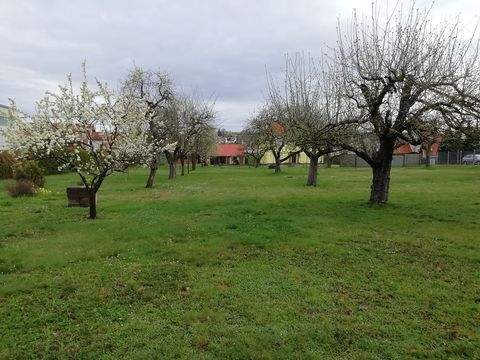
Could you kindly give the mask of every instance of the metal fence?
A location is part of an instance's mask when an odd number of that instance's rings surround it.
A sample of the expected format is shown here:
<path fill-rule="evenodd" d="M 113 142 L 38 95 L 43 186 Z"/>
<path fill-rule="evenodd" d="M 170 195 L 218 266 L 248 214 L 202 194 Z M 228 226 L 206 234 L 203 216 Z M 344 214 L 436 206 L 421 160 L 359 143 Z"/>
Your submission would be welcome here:
<path fill-rule="evenodd" d="M 439 152 L 438 159 L 437 163 L 443 165 L 460 165 L 464 163 L 464 161 L 462 160 L 465 156 L 470 155 L 475 155 L 480 154 L 480 148 L 479 150 L 467 151 L 462 150 L 452 151 L 443 151 Z"/>
<path fill-rule="evenodd" d="M 430 156 L 430 165 L 460 165 L 465 164 L 463 160 L 465 156 L 470 155 L 480 154 L 480 148 L 479 150 L 469 151 L 457 150 L 459 151 L 441 151 L 436 155 Z M 425 165 L 426 159 L 420 154 L 404 154 L 402 155 L 394 155 L 392 161 L 392 166 L 397 167 L 405 167 Z M 354 154 L 345 154 L 340 157 L 339 163 L 341 166 L 352 167 L 368 167 L 369 165 L 361 158 Z"/>

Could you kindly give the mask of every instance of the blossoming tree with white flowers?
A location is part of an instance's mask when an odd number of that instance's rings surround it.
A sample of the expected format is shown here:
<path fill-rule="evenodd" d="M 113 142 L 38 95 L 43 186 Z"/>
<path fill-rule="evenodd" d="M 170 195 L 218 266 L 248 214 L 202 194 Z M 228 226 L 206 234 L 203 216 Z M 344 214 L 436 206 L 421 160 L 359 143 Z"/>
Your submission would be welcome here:
<path fill-rule="evenodd" d="M 136 162 L 141 154 L 145 152 L 145 133 L 139 123 L 138 104 L 127 92 L 115 92 L 104 83 L 97 80 L 94 89 L 88 84 L 84 66 L 83 69 L 84 78 L 78 90 L 74 88 L 71 76 L 67 77 L 66 85 L 60 85 L 56 93 L 47 92 L 44 98 L 37 102 L 34 114 L 29 116 L 21 112 L 12 100 L 10 115 L 10 123 L 6 132 L 7 142 L 22 156 L 32 156 L 37 159 L 46 157 L 55 158 L 61 165 L 60 169 L 68 169 L 77 173 L 81 179 L 89 195 L 90 219 L 97 217 L 96 202 L 96 195 L 106 177 L 117 171 L 123 171 Z"/>

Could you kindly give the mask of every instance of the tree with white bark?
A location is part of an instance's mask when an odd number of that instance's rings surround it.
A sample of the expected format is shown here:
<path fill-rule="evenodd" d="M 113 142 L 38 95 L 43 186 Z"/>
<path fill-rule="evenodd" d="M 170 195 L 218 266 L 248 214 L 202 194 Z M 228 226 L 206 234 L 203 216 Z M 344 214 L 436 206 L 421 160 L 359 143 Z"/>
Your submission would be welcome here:
<path fill-rule="evenodd" d="M 9 145 L 20 155 L 33 156 L 37 159 L 52 157 L 61 164 L 61 168 L 71 170 L 77 173 L 89 194 L 90 219 L 97 218 L 96 195 L 106 177 L 117 171 L 125 171 L 130 165 L 134 164 L 145 149 L 140 128 L 138 126 L 138 109 L 133 98 L 121 92 L 114 91 L 104 83 L 97 80 L 94 88 L 90 87 L 83 66 L 83 79 L 78 90 L 75 89 L 70 74 L 65 85 L 60 85 L 57 92 L 47 92 L 44 98 L 37 102 L 34 114 L 29 116 L 21 112 L 13 102 L 10 110 L 9 125 L 6 134 Z"/>
<path fill-rule="evenodd" d="M 478 103 L 480 65 L 478 58 L 479 44 L 475 34 L 464 34 L 462 25 L 458 22 L 434 23 L 430 9 L 417 8 L 414 1 L 406 8 L 399 2 L 392 12 L 374 2 L 370 16 L 358 16 L 355 12 L 350 23 L 339 25 L 338 44 L 334 52 L 331 64 L 336 94 L 342 97 L 342 123 L 351 125 L 351 129 L 355 136 L 348 137 L 342 144 L 344 148 L 353 152 L 366 161 L 371 166 L 373 174 L 370 203 L 383 204 L 388 202 L 391 166 L 394 149 L 401 141 L 419 145 L 419 125 L 424 121 L 426 113 L 435 113 L 444 118 L 459 118 L 467 115 Z"/>

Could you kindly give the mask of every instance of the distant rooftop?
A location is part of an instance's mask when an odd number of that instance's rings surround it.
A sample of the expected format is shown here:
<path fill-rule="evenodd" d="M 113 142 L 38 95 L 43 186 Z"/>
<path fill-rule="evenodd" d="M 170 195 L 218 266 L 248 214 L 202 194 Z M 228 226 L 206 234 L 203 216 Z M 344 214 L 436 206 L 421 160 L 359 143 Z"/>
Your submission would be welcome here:
<path fill-rule="evenodd" d="M 223 157 L 234 156 L 244 156 L 245 152 L 245 148 L 244 145 L 240 144 L 230 143 L 224 143 L 220 144 L 217 144 L 217 146 L 215 156 Z"/>

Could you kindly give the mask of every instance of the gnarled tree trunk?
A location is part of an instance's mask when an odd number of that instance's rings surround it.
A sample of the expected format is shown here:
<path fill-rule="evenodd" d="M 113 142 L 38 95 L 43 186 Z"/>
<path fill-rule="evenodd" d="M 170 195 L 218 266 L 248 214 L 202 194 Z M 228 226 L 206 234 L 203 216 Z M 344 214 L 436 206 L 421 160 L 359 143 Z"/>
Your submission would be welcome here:
<path fill-rule="evenodd" d="M 174 162 L 169 162 L 169 177 L 167 178 L 171 179 L 175 179 L 176 177 L 176 167 Z"/>
<path fill-rule="evenodd" d="M 185 160 L 183 156 L 180 158 L 181 166 L 181 176 L 184 176 L 185 174 Z"/>
<path fill-rule="evenodd" d="M 275 163 L 275 171 L 273 172 L 277 173 L 280 173 L 281 171 L 281 162 L 278 160 L 276 160 Z"/>
<path fill-rule="evenodd" d="M 150 172 L 147 180 L 146 187 L 147 188 L 153 188 L 155 182 L 155 178 L 157 170 L 157 166 L 153 166 L 151 167 L 150 168 Z"/>
<path fill-rule="evenodd" d="M 275 163 L 274 172 L 276 173 L 280 173 L 281 171 L 281 162 L 280 153 L 277 155 L 274 151 L 274 159 Z"/>
<path fill-rule="evenodd" d="M 318 163 L 319 156 L 314 155 L 316 156 L 312 156 L 308 158 L 310 159 L 309 169 L 307 181 L 307 186 L 316 186 L 317 184 Z"/>
<path fill-rule="evenodd" d="M 175 179 L 176 177 L 176 166 L 175 162 L 177 157 L 176 156 L 176 150 L 172 153 L 166 150 L 165 149 L 164 153 L 169 166 L 169 175 L 168 179 Z"/>
<path fill-rule="evenodd" d="M 382 139 L 380 143 L 380 148 L 377 154 L 376 160 L 372 165 L 372 175 L 373 175 L 371 188 L 370 203 L 375 204 L 384 204 L 388 202 L 390 179 L 391 166 L 392 162 L 394 147 L 394 141 L 390 139 Z"/>

